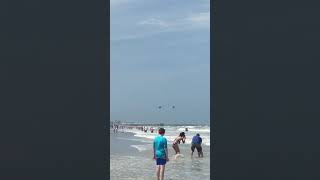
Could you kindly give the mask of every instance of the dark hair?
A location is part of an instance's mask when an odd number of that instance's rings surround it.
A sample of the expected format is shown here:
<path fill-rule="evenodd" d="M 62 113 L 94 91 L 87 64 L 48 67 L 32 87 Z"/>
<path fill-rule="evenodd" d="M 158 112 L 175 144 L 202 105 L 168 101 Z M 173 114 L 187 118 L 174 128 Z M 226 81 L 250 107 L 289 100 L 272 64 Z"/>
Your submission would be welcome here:
<path fill-rule="evenodd" d="M 184 137 L 185 137 L 185 133 L 183 132 L 181 132 L 179 136 Z"/>
<path fill-rule="evenodd" d="M 163 128 L 159 128 L 158 132 L 160 133 L 158 134 L 164 134 L 165 133 L 165 129 Z"/>
<path fill-rule="evenodd" d="M 200 136 L 200 134 L 198 133 L 195 135 Z"/>

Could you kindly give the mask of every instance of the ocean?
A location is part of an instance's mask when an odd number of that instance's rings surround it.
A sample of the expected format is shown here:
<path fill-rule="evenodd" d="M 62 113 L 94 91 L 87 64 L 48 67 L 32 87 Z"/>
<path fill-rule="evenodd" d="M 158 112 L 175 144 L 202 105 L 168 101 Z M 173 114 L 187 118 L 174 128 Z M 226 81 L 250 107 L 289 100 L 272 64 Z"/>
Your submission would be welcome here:
<path fill-rule="evenodd" d="M 210 179 L 210 126 L 163 126 L 166 131 L 165 136 L 168 141 L 169 159 L 171 160 L 166 164 L 165 179 L 175 180 L 187 178 L 188 179 Z M 153 138 L 158 134 L 149 131 L 146 133 L 140 130 L 133 128 L 135 129 L 119 129 L 118 133 L 113 133 L 112 129 L 110 129 L 110 159 L 110 178 L 113 180 L 140 180 L 156 179 L 155 172 L 155 161 L 151 158 L 153 157 L 152 146 Z M 199 133 L 203 140 L 203 150 L 204 158 L 198 158 L 196 149 L 192 159 L 190 155 L 191 139 L 197 133 Z M 173 141 L 178 135 L 181 132 L 185 132 L 186 136 L 186 143 L 179 145 L 181 153 L 183 157 L 178 159 L 174 159 L 174 154 L 175 154 L 171 145 Z M 188 131 L 184 130 L 188 127 Z"/>

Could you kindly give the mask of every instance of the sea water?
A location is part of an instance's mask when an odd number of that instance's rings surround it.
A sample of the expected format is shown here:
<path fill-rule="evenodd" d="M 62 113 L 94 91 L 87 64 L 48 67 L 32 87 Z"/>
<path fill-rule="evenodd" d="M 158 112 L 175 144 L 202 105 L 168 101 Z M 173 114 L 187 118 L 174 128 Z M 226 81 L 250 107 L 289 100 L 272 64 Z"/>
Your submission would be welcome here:
<path fill-rule="evenodd" d="M 175 138 L 178 136 L 180 132 L 185 132 L 186 138 L 185 144 L 191 144 L 192 137 L 199 133 L 202 139 L 203 146 L 204 145 L 210 146 L 210 127 L 208 126 L 164 126 L 163 128 L 165 129 L 165 133 L 164 137 L 166 137 L 168 141 L 169 144 L 172 144 Z M 148 141 L 152 141 L 157 133 L 155 130 L 152 134 L 148 129 L 147 133 L 137 129 L 124 129 L 124 131 L 134 133 L 136 137 L 140 137 L 150 140 Z M 185 131 L 186 128 L 188 128 L 188 131 Z M 151 125 L 147 128 L 150 129 Z"/>
<path fill-rule="evenodd" d="M 169 161 L 166 165 L 165 175 L 165 179 L 177 180 L 186 179 L 210 179 L 210 126 L 163 126 L 166 130 L 165 136 L 168 140 Z M 122 131 L 132 133 L 134 134 L 130 136 L 118 136 L 112 138 L 117 138 L 117 141 L 123 141 L 127 143 L 129 147 L 136 150 L 135 154 L 131 150 L 126 153 L 112 153 L 110 157 L 110 176 L 112 180 L 142 180 L 155 179 L 155 161 L 151 159 L 153 156 L 152 145 L 153 139 L 157 134 L 156 133 L 145 132 L 135 129 L 125 129 Z M 204 158 L 198 158 L 196 149 L 192 159 L 190 155 L 191 139 L 197 133 L 199 133 L 203 140 L 203 148 Z M 185 132 L 187 138 L 185 144 L 181 144 L 179 145 L 181 153 L 184 156 L 177 159 L 174 158 L 175 153 L 171 146 L 173 141 L 178 135 L 181 132 Z M 186 133 L 185 128 L 189 128 Z"/>

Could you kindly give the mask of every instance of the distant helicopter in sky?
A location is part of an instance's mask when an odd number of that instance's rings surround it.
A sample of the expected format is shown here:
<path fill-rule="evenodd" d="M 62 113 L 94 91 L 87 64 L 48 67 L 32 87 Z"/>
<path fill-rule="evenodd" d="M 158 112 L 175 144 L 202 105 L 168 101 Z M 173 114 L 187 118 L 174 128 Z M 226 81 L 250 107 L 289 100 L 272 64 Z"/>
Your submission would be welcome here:
<path fill-rule="evenodd" d="M 175 110 L 176 106 L 174 105 L 166 105 L 168 106 L 162 105 L 158 105 L 157 108 L 159 110 L 163 109 L 166 110 Z"/>

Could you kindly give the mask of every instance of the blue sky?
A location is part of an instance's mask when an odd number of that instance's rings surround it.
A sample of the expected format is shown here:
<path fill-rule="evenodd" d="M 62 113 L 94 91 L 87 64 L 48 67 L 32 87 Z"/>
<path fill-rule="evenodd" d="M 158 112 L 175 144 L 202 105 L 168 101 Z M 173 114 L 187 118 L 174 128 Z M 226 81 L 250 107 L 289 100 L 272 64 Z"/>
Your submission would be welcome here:
<path fill-rule="evenodd" d="M 111 120 L 118 120 L 131 122 L 170 123 L 209 123 L 210 111 L 210 31 L 210 0 L 110 0 L 111 10 L 111 87 L 111 100 L 110 104 L 111 108 Z M 157 106 L 165 106 L 159 110 Z M 170 108 L 174 105 L 175 109 Z"/>

